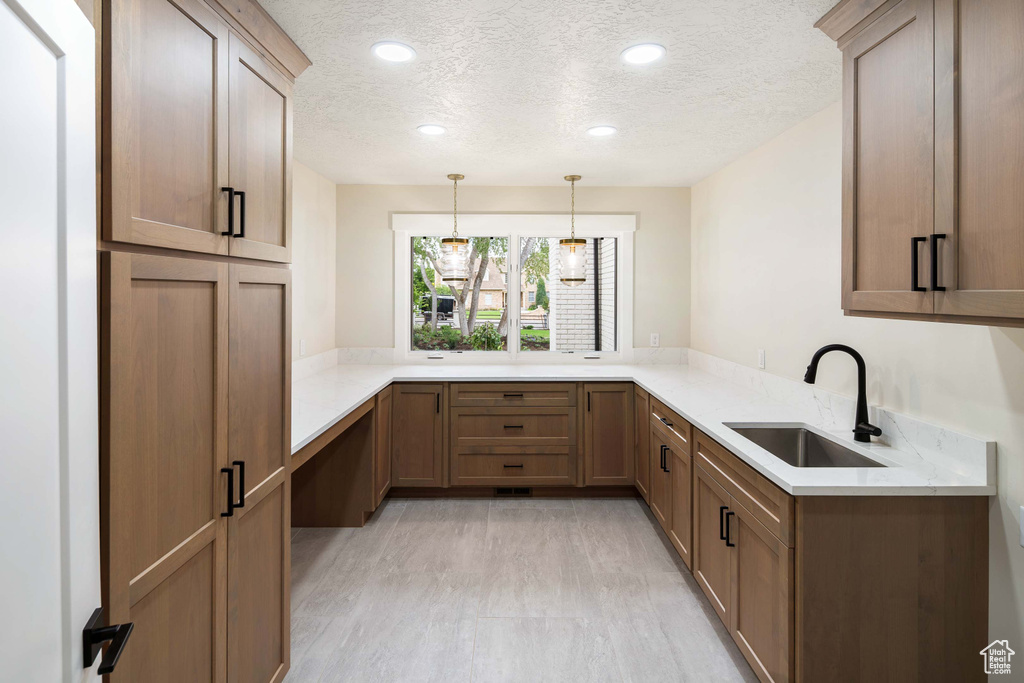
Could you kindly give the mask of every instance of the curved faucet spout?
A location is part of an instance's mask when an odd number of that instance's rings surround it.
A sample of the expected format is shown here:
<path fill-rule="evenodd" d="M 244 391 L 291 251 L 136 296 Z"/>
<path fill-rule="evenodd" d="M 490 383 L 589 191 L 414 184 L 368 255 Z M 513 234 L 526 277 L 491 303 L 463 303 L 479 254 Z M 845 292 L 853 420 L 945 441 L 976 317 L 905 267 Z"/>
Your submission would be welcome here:
<path fill-rule="evenodd" d="M 831 344 L 822 347 L 813 355 L 804 377 L 805 383 L 815 384 L 817 370 L 820 359 L 826 354 L 833 351 L 842 351 L 852 356 L 857 365 L 857 373 L 858 391 L 856 412 L 853 431 L 855 441 L 869 443 L 872 436 L 881 436 L 881 430 L 868 422 L 866 394 L 866 367 L 865 362 L 861 354 L 851 347 L 841 344 Z"/>

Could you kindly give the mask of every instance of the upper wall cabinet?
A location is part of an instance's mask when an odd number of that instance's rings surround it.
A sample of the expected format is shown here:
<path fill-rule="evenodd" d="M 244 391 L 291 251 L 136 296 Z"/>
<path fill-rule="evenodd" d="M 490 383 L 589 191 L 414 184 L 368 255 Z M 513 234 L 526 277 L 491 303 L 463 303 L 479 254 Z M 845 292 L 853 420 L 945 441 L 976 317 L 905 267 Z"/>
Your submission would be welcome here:
<path fill-rule="evenodd" d="M 102 235 L 104 239 L 174 249 L 284 262 L 290 261 L 291 141 L 291 80 L 239 37 L 241 28 L 228 22 L 222 4 L 208 5 L 198 0 L 111 0 L 104 13 L 105 39 L 103 82 L 103 156 Z M 288 40 L 275 25 L 263 29 L 280 39 Z"/>
<path fill-rule="evenodd" d="M 1024 4 L 1017 0 L 843 0 L 816 24 L 838 43 L 844 54 L 843 205 L 843 309 L 851 314 L 997 325 L 1024 326 L 1024 192 L 1024 132 L 1019 123 L 1024 115 L 1024 73 L 1017 58 L 1024 37 Z"/>

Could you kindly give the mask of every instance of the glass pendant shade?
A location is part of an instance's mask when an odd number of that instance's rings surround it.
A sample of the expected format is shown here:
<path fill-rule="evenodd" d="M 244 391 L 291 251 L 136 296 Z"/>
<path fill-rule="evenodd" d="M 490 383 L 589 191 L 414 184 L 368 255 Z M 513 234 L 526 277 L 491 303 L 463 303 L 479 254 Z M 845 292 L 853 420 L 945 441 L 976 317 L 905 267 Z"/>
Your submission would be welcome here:
<path fill-rule="evenodd" d="M 586 281 L 586 240 L 573 238 L 571 239 L 563 239 L 559 240 L 560 274 L 560 281 L 570 287 L 578 286 Z"/>
<path fill-rule="evenodd" d="M 446 283 L 465 283 L 469 277 L 469 259 L 470 255 L 469 240 L 465 238 L 452 237 L 441 239 L 442 254 L 441 263 L 441 273 L 442 281 Z"/>

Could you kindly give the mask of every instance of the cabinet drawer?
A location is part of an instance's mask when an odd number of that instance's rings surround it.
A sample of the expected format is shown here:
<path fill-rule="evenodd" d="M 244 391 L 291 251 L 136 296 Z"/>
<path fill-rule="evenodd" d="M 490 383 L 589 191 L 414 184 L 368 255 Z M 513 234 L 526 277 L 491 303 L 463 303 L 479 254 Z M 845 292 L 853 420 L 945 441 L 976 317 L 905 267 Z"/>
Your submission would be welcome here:
<path fill-rule="evenodd" d="M 668 408 L 662 403 L 651 396 L 651 424 L 659 429 L 673 444 L 681 453 L 691 454 L 691 425 L 676 413 Z"/>
<path fill-rule="evenodd" d="M 572 383 L 451 383 L 451 403 L 452 407 L 465 406 L 562 407 L 576 406 L 576 385 Z"/>
<path fill-rule="evenodd" d="M 458 452 L 453 456 L 452 471 L 452 485 L 570 485 L 574 483 L 574 459 L 568 450 L 527 447 L 493 447 L 485 453 L 468 451 Z"/>
<path fill-rule="evenodd" d="M 697 448 L 695 463 L 727 490 L 737 503 L 745 508 L 773 534 L 791 548 L 794 544 L 793 523 L 793 498 L 705 434 L 695 429 Z"/>
<path fill-rule="evenodd" d="M 499 445 L 570 446 L 575 444 L 575 408 L 453 408 L 452 413 L 452 442 L 458 449 L 477 445 Z"/>

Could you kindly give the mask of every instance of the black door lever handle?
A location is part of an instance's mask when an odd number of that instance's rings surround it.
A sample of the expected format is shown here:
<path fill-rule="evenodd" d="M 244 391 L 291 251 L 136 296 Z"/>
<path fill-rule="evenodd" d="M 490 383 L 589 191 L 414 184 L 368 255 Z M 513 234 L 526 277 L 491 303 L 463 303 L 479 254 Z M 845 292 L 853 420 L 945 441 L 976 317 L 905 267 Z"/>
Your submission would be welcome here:
<path fill-rule="evenodd" d="M 134 622 L 128 622 L 124 624 L 106 626 L 98 626 L 103 614 L 102 608 L 96 608 L 83 631 L 83 664 L 86 669 L 92 666 L 101 649 L 104 642 L 111 642 L 97 670 L 98 675 L 105 675 L 113 672 L 134 628 Z"/>

